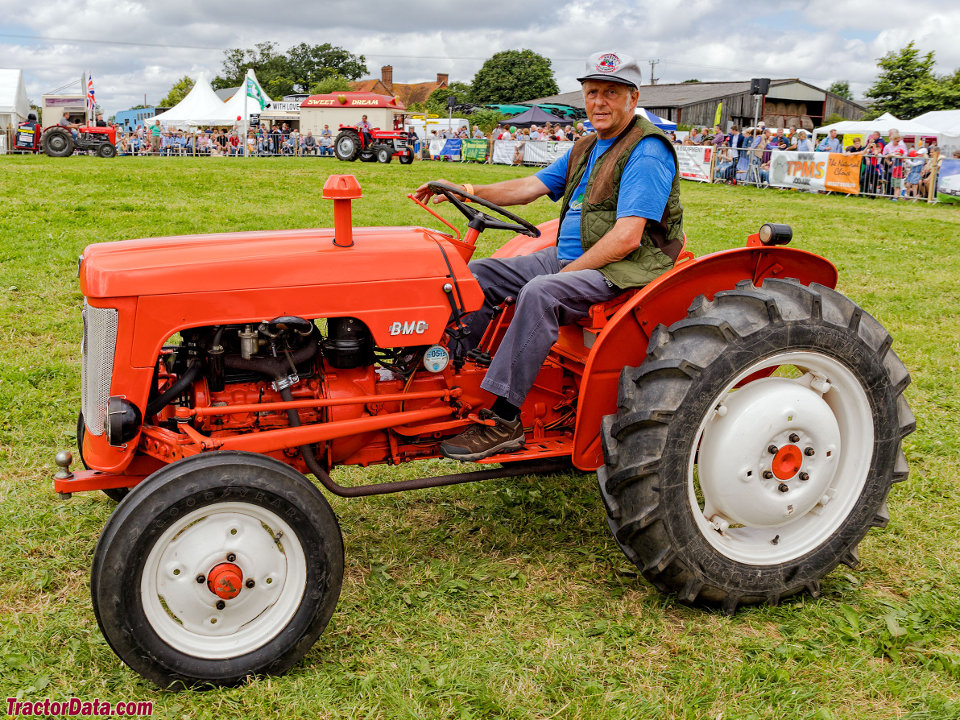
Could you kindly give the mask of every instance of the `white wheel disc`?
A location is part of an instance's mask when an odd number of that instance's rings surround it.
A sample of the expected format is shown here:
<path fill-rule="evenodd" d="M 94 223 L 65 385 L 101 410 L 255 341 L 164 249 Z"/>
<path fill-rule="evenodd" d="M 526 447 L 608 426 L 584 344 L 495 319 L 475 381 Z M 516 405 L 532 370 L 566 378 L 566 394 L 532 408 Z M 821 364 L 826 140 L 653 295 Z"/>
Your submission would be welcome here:
<path fill-rule="evenodd" d="M 864 488 L 874 445 L 873 417 L 866 392 L 851 371 L 836 359 L 816 352 L 800 351 L 778 354 L 755 363 L 737 375 L 715 399 L 708 414 L 701 423 L 688 464 L 688 494 L 697 525 L 710 544 L 730 559 L 750 565 L 768 565 L 794 560 L 824 543 L 846 519 Z M 736 388 L 738 384 L 758 371 L 790 366 L 800 371 L 800 377 L 771 377 L 758 379 Z"/>
<path fill-rule="evenodd" d="M 274 513 L 257 505 L 230 501 L 205 507 L 189 512 L 166 530 L 153 546 L 145 562 L 140 584 L 141 600 L 147 620 L 160 638 L 182 653 L 205 659 L 226 659 L 246 654 L 266 644 L 286 627 L 300 605 L 306 585 L 306 558 L 302 547 L 292 528 Z M 228 555 L 236 556 L 231 562 L 242 570 L 243 586 L 235 597 L 223 600 L 224 608 L 217 608 L 219 597 L 199 578 L 226 561 Z M 246 586 L 252 579 L 253 587 Z"/>

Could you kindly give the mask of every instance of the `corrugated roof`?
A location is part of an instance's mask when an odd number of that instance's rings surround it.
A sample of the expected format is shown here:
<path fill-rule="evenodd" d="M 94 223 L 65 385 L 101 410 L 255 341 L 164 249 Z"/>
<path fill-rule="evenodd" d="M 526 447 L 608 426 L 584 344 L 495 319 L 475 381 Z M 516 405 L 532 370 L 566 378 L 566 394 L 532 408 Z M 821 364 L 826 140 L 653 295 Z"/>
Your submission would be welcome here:
<path fill-rule="evenodd" d="M 644 107 L 681 107 L 706 101 L 717 100 L 726 96 L 748 93 L 750 89 L 750 81 L 708 82 L 650 85 L 640 86 L 638 105 Z M 582 92 L 580 90 L 526 101 L 531 104 L 552 103 L 563 103 L 579 107 L 584 107 Z M 793 78 L 771 80 L 771 87 L 778 85 L 804 81 Z"/>

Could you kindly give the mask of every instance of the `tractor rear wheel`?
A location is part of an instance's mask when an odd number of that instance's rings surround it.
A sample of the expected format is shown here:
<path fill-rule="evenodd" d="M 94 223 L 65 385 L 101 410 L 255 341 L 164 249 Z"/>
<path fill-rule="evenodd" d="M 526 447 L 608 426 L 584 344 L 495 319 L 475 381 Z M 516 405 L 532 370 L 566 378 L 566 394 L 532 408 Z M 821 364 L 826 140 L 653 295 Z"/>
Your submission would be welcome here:
<path fill-rule="evenodd" d="M 102 158 L 114 158 L 117 154 L 117 149 L 111 142 L 103 142 L 97 149 L 97 155 Z"/>
<path fill-rule="evenodd" d="M 334 152 L 337 158 L 342 161 L 354 161 L 360 152 L 361 146 L 359 137 L 355 132 L 347 131 L 341 131 L 337 136 L 334 145 Z"/>
<path fill-rule="evenodd" d="M 858 545 L 871 526 L 884 526 L 888 519 L 886 499 L 892 483 L 908 477 L 900 441 L 916 427 L 903 393 L 911 378 L 891 346 L 891 337 L 878 322 L 845 296 L 823 286 L 770 278 L 759 288 L 744 280 L 732 291 L 718 292 L 712 302 L 698 297 L 683 321 L 653 331 L 644 364 L 621 372 L 618 412 L 603 419 L 604 466 L 597 473 L 613 536 L 626 555 L 660 591 L 677 594 L 682 601 L 721 605 L 730 614 L 741 604 L 772 603 L 806 589 L 816 597 L 821 579 L 840 563 L 856 565 Z"/>
<path fill-rule="evenodd" d="M 42 138 L 42 149 L 49 157 L 66 157 L 71 155 L 74 150 L 74 142 L 72 134 L 68 129 L 58 128 L 49 129 Z"/>
<path fill-rule="evenodd" d="M 339 526 L 327 501 L 305 477 L 290 467 L 266 456 L 233 452 L 216 452 L 195 456 L 164 467 L 135 487 L 109 520 L 96 547 L 91 578 L 91 593 L 98 624 L 109 644 L 126 664 L 160 686 L 235 685 L 249 675 L 282 673 L 304 656 L 324 630 L 339 598 L 343 572 L 343 545 Z"/>
<path fill-rule="evenodd" d="M 375 155 L 379 163 L 387 164 L 391 162 L 393 155 L 393 149 L 384 145 L 378 145 L 375 150 Z"/>

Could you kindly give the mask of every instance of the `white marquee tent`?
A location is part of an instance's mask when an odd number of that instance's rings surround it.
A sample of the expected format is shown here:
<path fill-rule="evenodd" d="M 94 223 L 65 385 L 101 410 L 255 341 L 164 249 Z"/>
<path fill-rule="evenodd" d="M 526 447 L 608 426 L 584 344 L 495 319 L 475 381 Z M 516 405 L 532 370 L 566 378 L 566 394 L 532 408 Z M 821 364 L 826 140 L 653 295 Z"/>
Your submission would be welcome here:
<path fill-rule="evenodd" d="M 937 129 L 940 135 L 939 142 L 942 152 L 949 153 L 960 149 L 960 109 L 952 110 L 932 111 L 914 118 L 914 122 L 919 122 Z"/>
<path fill-rule="evenodd" d="M 890 129 L 897 129 L 902 136 L 940 137 L 941 133 L 936 129 L 918 120 L 901 120 L 888 113 L 873 120 L 851 121 L 842 121 L 818 128 L 813 131 L 814 142 L 816 143 L 818 138 L 828 134 L 832 130 L 836 130 L 839 136 L 847 134 L 860 134 L 867 135 L 877 130 L 885 137 Z"/>
<path fill-rule="evenodd" d="M 19 122 L 25 121 L 30 108 L 23 80 L 22 71 L 18 69 L 0 69 L 0 129 L 16 127 Z"/>
<path fill-rule="evenodd" d="M 206 77 L 201 73 L 194 86 L 184 99 L 173 108 L 152 118 L 147 124 L 152 124 L 158 121 L 165 127 L 185 128 L 203 126 L 233 126 L 243 114 L 245 92 L 238 91 L 225 103 L 215 93 Z M 259 113 L 261 109 L 257 101 L 250 97 L 247 103 L 247 114 Z M 259 84 L 251 69 L 248 75 L 259 89 Z M 261 92 L 266 101 L 271 101 L 261 88 Z"/>
<path fill-rule="evenodd" d="M 237 117 L 242 117 L 245 105 L 248 116 L 251 114 L 258 114 L 262 112 L 259 102 L 253 97 L 247 97 L 242 84 L 240 89 L 224 103 L 231 116 L 231 123 L 236 122 Z M 259 91 L 266 104 L 273 102 L 263 90 L 258 81 L 253 70 L 249 69 L 247 73 L 247 80 L 251 80 Z"/>

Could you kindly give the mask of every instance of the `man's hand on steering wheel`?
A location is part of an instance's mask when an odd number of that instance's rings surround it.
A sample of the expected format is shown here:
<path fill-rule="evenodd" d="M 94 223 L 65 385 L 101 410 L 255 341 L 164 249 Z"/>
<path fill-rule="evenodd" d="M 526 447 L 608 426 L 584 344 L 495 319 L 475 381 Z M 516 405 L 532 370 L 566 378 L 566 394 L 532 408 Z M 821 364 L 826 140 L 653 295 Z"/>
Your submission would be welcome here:
<path fill-rule="evenodd" d="M 427 182 L 418 188 L 412 196 L 422 203 L 426 203 L 431 196 L 435 196 L 434 203 L 449 201 L 467 218 L 469 226 L 481 232 L 486 229 L 511 230 L 532 237 L 540 237 L 540 231 L 536 226 L 502 207 L 477 196 L 471 192 L 467 192 L 467 186 L 459 186 L 444 180 Z M 478 204 L 506 218 L 509 222 L 492 217 L 477 209 L 467 206 L 465 200 Z"/>

